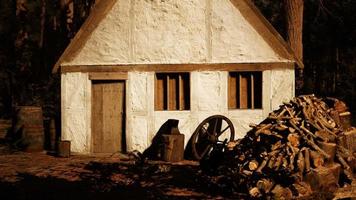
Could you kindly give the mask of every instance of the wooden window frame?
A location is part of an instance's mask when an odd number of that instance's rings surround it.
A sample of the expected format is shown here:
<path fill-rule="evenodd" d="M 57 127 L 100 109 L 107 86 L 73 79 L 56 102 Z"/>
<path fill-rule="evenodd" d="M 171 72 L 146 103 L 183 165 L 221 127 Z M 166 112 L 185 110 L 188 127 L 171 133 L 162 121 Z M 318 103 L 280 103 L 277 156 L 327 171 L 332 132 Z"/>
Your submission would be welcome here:
<path fill-rule="evenodd" d="M 189 111 L 191 106 L 191 101 L 190 97 L 191 85 L 190 86 L 191 80 L 189 72 L 156 72 L 154 82 L 154 111 Z"/>
<path fill-rule="evenodd" d="M 263 109 L 263 71 L 228 71 L 228 110 L 259 110 Z"/>

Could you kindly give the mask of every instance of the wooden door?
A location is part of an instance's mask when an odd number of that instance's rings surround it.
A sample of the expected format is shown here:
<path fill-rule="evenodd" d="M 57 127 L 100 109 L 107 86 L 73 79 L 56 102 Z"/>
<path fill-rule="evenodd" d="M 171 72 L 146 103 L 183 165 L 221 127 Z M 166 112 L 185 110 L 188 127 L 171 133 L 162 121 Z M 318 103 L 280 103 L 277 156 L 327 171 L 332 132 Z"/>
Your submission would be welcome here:
<path fill-rule="evenodd" d="M 124 124 L 125 94 L 125 81 L 92 81 L 92 125 L 93 147 L 93 153 L 111 153 L 123 151 L 124 134 Z"/>

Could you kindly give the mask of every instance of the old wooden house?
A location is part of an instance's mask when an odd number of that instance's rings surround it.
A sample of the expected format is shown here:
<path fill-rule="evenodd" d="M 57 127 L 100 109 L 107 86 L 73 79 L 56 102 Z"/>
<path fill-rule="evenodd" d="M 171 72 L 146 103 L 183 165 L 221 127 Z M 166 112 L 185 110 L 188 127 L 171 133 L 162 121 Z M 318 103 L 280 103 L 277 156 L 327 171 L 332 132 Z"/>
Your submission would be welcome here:
<path fill-rule="evenodd" d="M 294 96 L 295 86 L 294 68 L 298 63 L 293 53 L 281 37 L 249 0 L 105 0 L 98 3 L 84 24 L 58 61 L 53 70 L 61 74 L 61 92 L 62 140 L 71 140 L 71 151 L 77 153 L 110 153 L 125 150 L 144 150 L 150 143 L 157 131 L 166 120 L 171 118 L 180 120 L 179 130 L 186 135 L 186 143 L 200 122 L 210 115 L 219 114 L 227 116 L 233 122 L 238 136 L 242 137 L 249 128 L 248 123 L 258 123 L 282 102 Z"/>

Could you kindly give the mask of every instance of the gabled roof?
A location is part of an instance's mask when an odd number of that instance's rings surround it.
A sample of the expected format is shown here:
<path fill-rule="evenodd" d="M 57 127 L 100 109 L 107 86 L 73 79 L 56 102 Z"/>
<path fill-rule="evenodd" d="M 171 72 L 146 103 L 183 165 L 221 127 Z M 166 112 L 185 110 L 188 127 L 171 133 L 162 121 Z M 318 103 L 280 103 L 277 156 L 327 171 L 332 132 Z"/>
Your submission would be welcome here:
<path fill-rule="evenodd" d="M 96 4 L 88 17 L 65 50 L 56 63 L 52 71 L 53 73 L 57 73 L 59 68 L 62 61 L 66 60 L 70 60 L 74 58 L 75 56 L 80 50 L 84 45 L 89 38 L 91 34 L 112 8 L 116 2 L 116 0 L 102 0 L 104 1 L 100 1 Z"/>
<path fill-rule="evenodd" d="M 225 0 L 229 1 L 240 11 L 243 16 L 263 38 L 268 44 L 271 47 L 280 55 L 285 58 L 296 62 L 299 67 L 303 68 L 303 63 L 297 59 L 294 53 L 277 31 L 274 28 L 265 18 L 250 0 Z M 116 3 L 122 3 L 117 0 L 106 0 L 104 1 L 100 1 L 93 9 L 90 15 L 70 43 L 55 65 L 53 69 L 53 73 L 57 73 L 61 64 L 65 62 L 69 62 L 73 61 L 83 48 L 90 38 L 93 33 L 99 25 L 112 10 Z M 123 0 L 128 1 L 130 0 Z"/>
<path fill-rule="evenodd" d="M 245 2 L 248 7 L 253 11 L 253 15 L 251 15 L 251 19 L 253 19 L 255 15 L 256 18 L 254 23 L 256 23 L 255 28 L 259 30 L 260 34 L 261 33 L 267 34 L 264 37 L 266 38 L 271 37 L 272 42 L 280 43 L 285 50 L 286 50 L 288 54 L 292 56 L 296 63 L 299 68 L 304 68 L 304 66 L 303 62 L 299 59 L 297 57 L 295 53 L 283 38 L 267 19 L 266 19 L 260 11 L 251 0 L 241 0 Z M 238 3 L 240 0 L 232 0 L 237 7 L 238 7 Z M 269 29 L 267 30 L 269 31 L 265 31 L 265 28 Z M 261 25 L 257 25 L 257 24 L 259 24 Z"/>

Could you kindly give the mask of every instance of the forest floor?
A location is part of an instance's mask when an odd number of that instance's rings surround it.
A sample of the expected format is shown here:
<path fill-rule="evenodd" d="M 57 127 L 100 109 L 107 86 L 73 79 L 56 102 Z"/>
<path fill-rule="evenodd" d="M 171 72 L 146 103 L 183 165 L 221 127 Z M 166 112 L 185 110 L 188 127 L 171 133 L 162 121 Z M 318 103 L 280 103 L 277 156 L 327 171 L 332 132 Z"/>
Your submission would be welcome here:
<path fill-rule="evenodd" d="M 208 187 L 206 182 L 201 180 L 198 162 L 186 161 L 174 164 L 154 161 L 150 161 L 144 164 L 138 164 L 127 156 L 116 154 L 109 156 L 72 156 L 69 158 L 60 158 L 48 155 L 44 152 L 38 153 L 29 153 L 11 150 L 9 146 L 0 141 L 0 198 L 5 200 L 10 199 L 34 199 L 38 200 L 43 199 L 111 199 L 201 199 L 229 199 L 230 197 L 218 191 L 215 191 Z M 354 194 L 356 199 L 356 181 L 354 180 L 353 187 L 340 189 L 338 195 L 340 200 L 344 196 L 350 197 L 350 193 Z"/>

